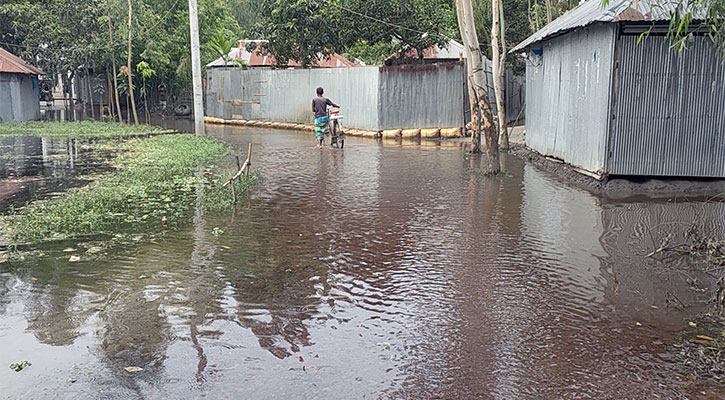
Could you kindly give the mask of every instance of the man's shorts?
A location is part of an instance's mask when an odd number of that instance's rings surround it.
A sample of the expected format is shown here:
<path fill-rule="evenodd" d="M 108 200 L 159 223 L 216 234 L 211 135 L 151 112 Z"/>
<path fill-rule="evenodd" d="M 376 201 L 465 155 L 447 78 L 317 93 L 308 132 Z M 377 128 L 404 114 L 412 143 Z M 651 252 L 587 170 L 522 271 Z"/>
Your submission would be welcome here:
<path fill-rule="evenodd" d="M 315 133 L 318 140 L 319 140 L 323 138 L 328 125 L 328 118 L 327 116 L 323 116 L 315 119 Z"/>

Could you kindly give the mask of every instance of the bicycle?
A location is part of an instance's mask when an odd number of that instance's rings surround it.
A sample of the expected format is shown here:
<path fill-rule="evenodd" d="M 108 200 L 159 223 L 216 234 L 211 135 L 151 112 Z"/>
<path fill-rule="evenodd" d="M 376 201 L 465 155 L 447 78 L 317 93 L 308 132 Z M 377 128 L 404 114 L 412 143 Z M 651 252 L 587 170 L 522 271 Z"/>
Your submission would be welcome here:
<path fill-rule="evenodd" d="M 342 127 L 342 122 L 343 116 L 339 112 L 339 108 L 332 107 L 327 110 L 328 122 L 328 133 L 331 139 L 330 145 L 332 146 L 339 147 L 340 149 L 344 148 L 345 136 L 344 131 Z"/>

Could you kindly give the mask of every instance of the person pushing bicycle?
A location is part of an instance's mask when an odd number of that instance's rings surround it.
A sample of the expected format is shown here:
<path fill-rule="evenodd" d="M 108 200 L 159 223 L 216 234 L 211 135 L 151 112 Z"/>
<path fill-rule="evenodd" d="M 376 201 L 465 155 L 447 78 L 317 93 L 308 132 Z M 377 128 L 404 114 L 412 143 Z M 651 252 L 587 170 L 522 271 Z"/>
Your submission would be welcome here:
<path fill-rule="evenodd" d="M 327 106 L 330 105 L 334 107 L 340 107 L 329 99 L 323 96 L 325 90 L 321 87 L 317 87 L 316 92 L 317 96 L 312 101 L 312 110 L 315 116 L 315 131 L 318 148 L 321 149 L 324 141 L 324 135 L 328 127 L 329 121 L 327 114 Z"/>

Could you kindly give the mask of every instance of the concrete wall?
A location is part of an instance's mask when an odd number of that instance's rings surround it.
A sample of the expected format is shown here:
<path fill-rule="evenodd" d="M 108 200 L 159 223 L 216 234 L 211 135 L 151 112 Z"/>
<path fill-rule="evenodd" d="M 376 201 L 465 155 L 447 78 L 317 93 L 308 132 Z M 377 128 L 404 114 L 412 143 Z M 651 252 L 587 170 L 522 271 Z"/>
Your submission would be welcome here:
<path fill-rule="evenodd" d="M 3 122 L 20 122 L 39 119 L 40 115 L 39 90 L 37 77 L 30 75 L 20 74 L 0 73 L 0 117 Z"/>
<path fill-rule="evenodd" d="M 311 101 L 315 94 L 315 89 L 320 86 L 325 87 L 325 96 L 341 106 L 344 126 L 370 130 L 379 130 L 393 128 L 446 128 L 463 126 L 463 72 L 461 64 L 416 66 L 406 69 L 399 67 L 365 67 L 275 70 L 266 69 L 211 68 L 207 71 L 206 90 L 206 115 L 226 119 L 239 119 L 302 123 L 312 123 Z"/>
<path fill-rule="evenodd" d="M 605 167 L 609 122 L 608 118 L 612 80 L 615 26 L 610 25 L 594 25 L 544 42 L 534 48 L 541 47 L 542 53 L 539 57 L 527 48 L 526 99 L 526 142 L 529 147 L 543 154 L 558 157 L 574 165 L 593 172 L 603 172 Z"/>

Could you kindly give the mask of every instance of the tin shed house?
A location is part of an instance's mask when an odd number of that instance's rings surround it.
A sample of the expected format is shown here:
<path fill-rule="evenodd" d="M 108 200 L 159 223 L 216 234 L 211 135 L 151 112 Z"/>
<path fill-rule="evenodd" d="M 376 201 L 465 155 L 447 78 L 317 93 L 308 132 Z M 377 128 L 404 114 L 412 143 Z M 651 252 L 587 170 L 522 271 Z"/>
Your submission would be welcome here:
<path fill-rule="evenodd" d="M 44 75 L 43 71 L 27 63 L 0 47 L 0 122 L 19 122 L 39 119 L 40 112 L 38 75 Z"/>
<path fill-rule="evenodd" d="M 522 52 L 526 60 L 526 144 L 539 153 L 561 159 L 583 170 L 601 175 L 705 177 L 725 177 L 725 65 L 714 44 L 704 35 L 695 35 L 687 50 L 681 53 L 672 49 L 666 34 L 670 16 L 675 7 L 652 0 L 611 0 L 605 8 L 601 0 L 588 0 L 549 24 L 515 47 L 511 52 Z"/>

